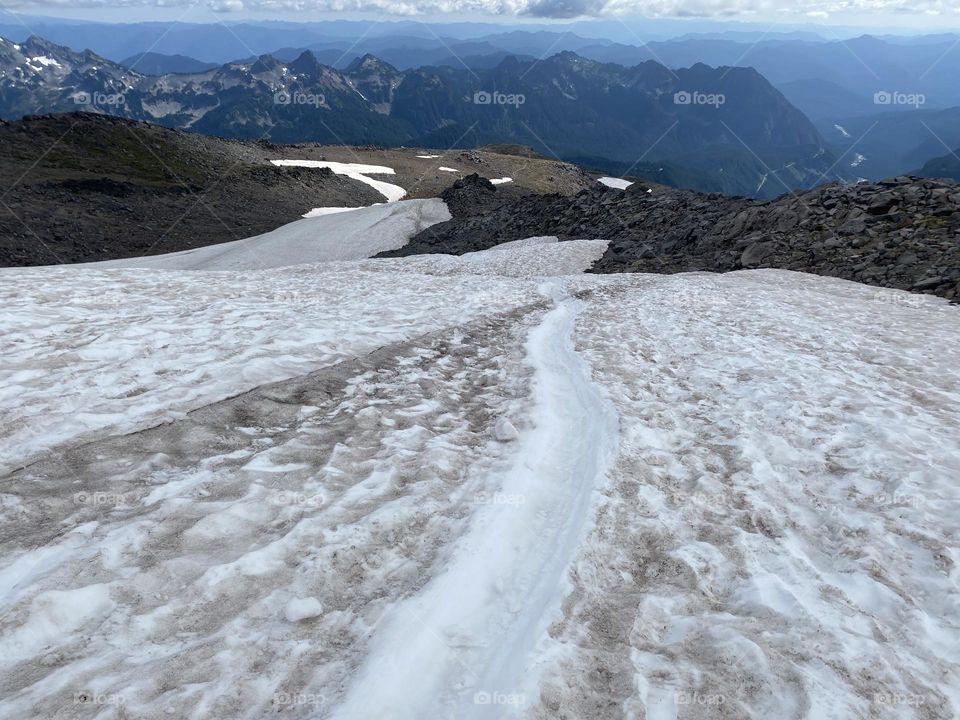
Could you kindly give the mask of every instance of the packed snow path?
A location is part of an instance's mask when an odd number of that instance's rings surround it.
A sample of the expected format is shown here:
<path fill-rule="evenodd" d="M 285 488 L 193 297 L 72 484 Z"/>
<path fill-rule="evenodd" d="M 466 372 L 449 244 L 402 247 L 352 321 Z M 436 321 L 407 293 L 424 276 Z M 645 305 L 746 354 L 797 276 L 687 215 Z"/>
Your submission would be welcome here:
<path fill-rule="evenodd" d="M 526 344 L 527 360 L 534 369 L 533 384 L 532 427 L 518 439 L 507 465 L 484 482 L 488 490 L 478 495 L 470 529 L 456 543 L 437 577 L 420 593 L 392 609 L 383 622 L 365 665 L 334 717 L 349 720 L 386 716 L 397 720 L 499 718 L 508 710 L 519 711 L 536 697 L 538 677 L 533 648 L 546 640 L 548 623 L 559 618 L 567 566 L 573 558 L 591 509 L 591 498 L 613 456 L 617 431 L 616 414 L 590 378 L 590 370 L 571 345 L 573 324 L 584 303 L 567 296 L 559 285 L 546 285 L 555 306 L 532 331 Z"/>
<path fill-rule="evenodd" d="M 179 720 L 419 716 L 703 720 L 952 720 L 960 715 L 960 502 L 960 370 L 950 349 L 960 346 L 957 310 L 940 300 L 788 272 L 607 276 L 579 275 L 605 249 L 603 242 L 535 239 L 468 255 L 332 262 L 236 272 L 66 267 L 0 270 L 0 658 L 0 718 Z M 354 710 L 393 697 L 397 704 L 380 714 Z"/>

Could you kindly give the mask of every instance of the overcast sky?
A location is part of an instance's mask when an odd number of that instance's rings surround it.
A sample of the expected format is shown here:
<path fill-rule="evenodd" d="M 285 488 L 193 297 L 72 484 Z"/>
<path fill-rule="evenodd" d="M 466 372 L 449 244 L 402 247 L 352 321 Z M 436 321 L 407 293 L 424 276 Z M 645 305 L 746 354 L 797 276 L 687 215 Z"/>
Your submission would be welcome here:
<path fill-rule="evenodd" d="M 154 19 L 178 19 L 201 22 L 213 11 L 218 17 L 299 20 L 369 17 L 386 13 L 399 17 L 410 16 L 433 20 L 478 20 L 509 21 L 616 17 L 679 18 L 753 22 L 764 25 L 801 23 L 885 28 L 891 32 L 921 29 L 945 31 L 960 28 L 960 0 L 0 0 L 0 18 L 12 12 L 126 22 Z"/>

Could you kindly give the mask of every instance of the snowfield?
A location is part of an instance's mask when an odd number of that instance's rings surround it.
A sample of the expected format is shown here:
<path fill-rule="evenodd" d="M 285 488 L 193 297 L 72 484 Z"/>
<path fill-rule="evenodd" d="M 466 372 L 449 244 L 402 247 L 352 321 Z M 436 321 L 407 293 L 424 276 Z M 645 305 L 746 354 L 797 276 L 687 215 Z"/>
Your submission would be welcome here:
<path fill-rule="evenodd" d="M 197 260 L 197 251 L 134 262 L 0 271 L 0 594 L 0 718 L 424 718 L 945 719 L 960 717 L 960 432 L 959 310 L 938 300 L 784 271 L 596 276 L 582 274 L 607 248 L 604 241 L 534 238 L 467 255 L 362 260 L 380 246 L 363 223 L 407 217 L 390 239 L 403 244 L 414 226 L 403 203 L 311 218 Z"/>
<path fill-rule="evenodd" d="M 175 270 L 257 270 L 323 261 L 364 259 L 382 252 L 400 248 L 415 234 L 431 225 L 451 219 L 444 201 L 436 199 L 402 201 L 354 209 L 335 208 L 333 212 L 308 213 L 306 217 L 259 236 L 163 255 L 89 263 L 84 267 L 130 267 Z"/>

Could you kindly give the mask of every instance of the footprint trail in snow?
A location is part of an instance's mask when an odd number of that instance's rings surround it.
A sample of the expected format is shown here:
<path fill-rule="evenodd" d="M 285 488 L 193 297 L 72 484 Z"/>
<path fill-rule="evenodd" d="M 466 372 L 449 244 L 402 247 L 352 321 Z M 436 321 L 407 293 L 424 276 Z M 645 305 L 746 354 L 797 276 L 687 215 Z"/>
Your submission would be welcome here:
<path fill-rule="evenodd" d="M 567 294 L 559 283 L 543 285 L 554 306 L 530 333 L 526 345 L 527 361 L 534 370 L 532 428 L 522 434 L 508 467 L 490 477 L 489 492 L 481 496 L 469 530 L 456 544 L 445 567 L 419 594 L 400 603 L 387 613 L 364 667 L 334 717 L 343 720 L 388 716 L 399 720 L 423 718 L 494 718 L 521 711 L 537 698 L 536 648 L 546 641 L 548 624 L 557 617 L 566 588 L 565 575 L 591 512 L 591 497 L 615 454 L 617 431 L 616 412 L 590 377 L 590 369 L 573 347 L 572 330 L 583 303 Z"/>

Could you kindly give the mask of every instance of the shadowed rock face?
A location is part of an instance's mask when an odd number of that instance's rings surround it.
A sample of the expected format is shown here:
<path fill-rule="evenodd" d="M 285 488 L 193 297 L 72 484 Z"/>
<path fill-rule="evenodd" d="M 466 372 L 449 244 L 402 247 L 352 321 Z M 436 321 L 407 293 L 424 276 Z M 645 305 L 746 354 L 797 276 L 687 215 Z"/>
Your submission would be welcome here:
<path fill-rule="evenodd" d="M 874 285 L 935 294 L 953 300 L 960 299 L 960 187 L 954 182 L 901 177 L 876 183 L 847 186 L 829 185 L 767 202 L 659 188 L 649 194 L 641 183 L 622 191 L 597 186 L 571 197 L 544 195 L 510 198 L 477 183 L 457 189 L 454 219 L 423 231 L 393 256 L 429 252 L 460 254 L 529 236 L 554 234 L 562 239 L 601 238 L 612 241 L 605 255 L 593 268 L 593 272 L 643 272 L 728 271 L 747 268 L 779 268 L 837 277 Z"/>

